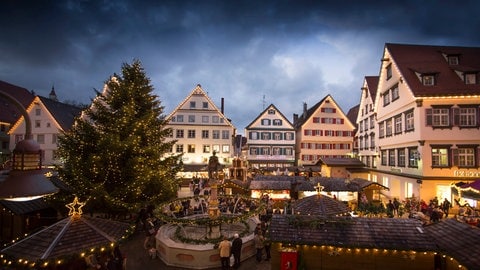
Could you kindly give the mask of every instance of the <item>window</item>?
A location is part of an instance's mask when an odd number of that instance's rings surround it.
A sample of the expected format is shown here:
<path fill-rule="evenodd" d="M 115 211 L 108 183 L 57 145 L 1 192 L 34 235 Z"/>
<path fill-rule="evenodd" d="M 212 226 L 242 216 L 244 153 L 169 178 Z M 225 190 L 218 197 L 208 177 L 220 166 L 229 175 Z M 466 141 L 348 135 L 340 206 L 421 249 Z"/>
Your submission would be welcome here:
<path fill-rule="evenodd" d="M 249 132 L 249 139 L 254 140 L 258 140 L 258 132 Z"/>
<path fill-rule="evenodd" d="M 208 109 L 208 102 L 203 102 L 202 105 L 203 110 L 204 109 Z"/>
<path fill-rule="evenodd" d="M 208 123 L 209 121 L 209 116 L 202 116 L 202 123 Z"/>
<path fill-rule="evenodd" d="M 461 108 L 454 108 L 453 113 L 454 111 L 454 116 L 455 124 L 461 127 L 475 127 L 477 124 L 477 109 L 474 107 L 463 107 Z"/>
<path fill-rule="evenodd" d="M 391 89 L 392 101 L 393 101 L 397 100 L 399 97 L 399 90 L 398 85 L 396 85 Z"/>
<path fill-rule="evenodd" d="M 294 138 L 294 133 L 292 132 L 287 132 L 283 135 L 285 135 L 285 140 L 293 140 Z"/>
<path fill-rule="evenodd" d="M 218 130 L 213 130 L 212 133 L 212 138 L 215 139 L 220 139 L 220 131 Z"/>
<path fill-rule="evenodd" d="M 253 155 L 257 155 L 258 149 L 259 148 L 252 147 L 254 148 L 250 148 L 250 154 Z"/>
<path fill-rule="evenodd" d="M 40 128 L 41 126 L 41 121 L 39 120 L 35 120 L 35 128 Z"/>
<path fill-rule="evenodd" d="M 383 106 L 388 106 L 386 105 L 390 104 L 390 91 L 387 91 L 383 93 Z"/>
<path fill-rule="evenodd" d="M 387 164 L 387 152 L 386 150 L 382 150 L 381 153 L 381 165 L 382 165 L 386 166 Z"/>
<path fill-rule="evenodd" d="M 190 101 L 190 108 L 195 108 L 196 106 L 196 102 L 194 101 Z"/>
<path fill-rule="evenodd" d="M 45 142 L 45 135 L 43 134 L 38 134 L 37 137 L 37 143 L 42 144 L 46 143 Z"/>
<path fill-rule="evenodd" d="M 202 139 L 208 139 L 209 137 L 209 130 L 202 130 Z"/>
<path fill-rule="evenodd" d="M 417 148 L 416 147 L 414 148 L 408 148 L 409 163 L 409 167 L 413 168 L 417 168 L 418 167 L 419 153 Z"/>
<path fill-rule="evenodd" d="M 272 154 L 276 156 L 280 155 L 280 151 L 281 152 L 279 147 L 273 147 L 272 152 Z"/>
<path fill-rule="evenodd" d="M 230 137 L 230 132 L 227 130 L 222 130 L 222 139 L 229 139 Z"/>
<path fill-rule="evenodd" d="M 413 184 L 408 182 L 405 182 L 405 196 L 406 198 L 410 198 L 413 197 L 414 193 L 413 195 Z"/>
<path fill-rule="evenodd" d="M 183 144 L 177 144 L 176 147 L 176 152 L 179 153 L 183 153 L 184 149 L 183 151 Z"/>
<path fill-rule="evenodd" d="M 379 122 L 379 138 L 383 138 L 385 135 L 385 122 L 381 122 L 380 124 Z"/>
<path fill-rule="evenodd" d="M 269 109 L 268 112 L 269 115 L 274 115 L 275 114 L 275 110 L 273 109 Z"/>
<path fill-rule="evenodd" d="M 184 138 L 184 130 L 176 130 L 176 138 Z"/>
<path fill-rule="evenodd" d="M 334 108 L 323 108 L 322 107 L 321 112 L 328 113 L 335 113 L 336 111 L 336 109 Z"/>
<path fill-rule="evenodd" d="M 222 152 L 225 153 L 229 153 L 230 151 L 230 145 L 222 145 Z"/>
<path fill-rule="evenodd" d="M 212 144 L 212 150 L 217 153 L 221 152 L 220 151 L 220 145 L 218 145 L 214 144 L 213 146 Z"/>
<path fill-rule="evenodd" d="M 364 141 L 365 143 L 364 144 L 364 148 L 367 149 L 368 149 L 369 145 L 369 139 L 368 135 L 365 135 Z"/>
<path fill-rule="evenodd" d="M 274 119 L 273 121 L 273 125 L 276 126 L 281 126 L 282 124 L 282 120 L 278 119 Z"/>
<path fill-rule="evenodd" d="M 196 131 L 194 130 L 188 130 L 188 136 L 187 134 L 188 138 L 195 138 L 196 134 Z"/>
<path fill-rule="evenodd" d="M 375 138 L 374 133 L 371 133 L 370 140 L 370 147 L 373 148 L 375 147 Z"/>
<path fill-rule="evenodd" d="M 432 167 L 449 167 L 449 146 L 445 146 L 439 145 L 438 146 L 432 145 L 431 153 L 432 157 Z"/>
<path fill-rule="evenodd" d="M 375 125 L 375 120 L 373 115 L 371 116 L 370 117 L 370 128 L 373 129 Z"/>
<path fill-rule="evenodd" d="M 36 116 L 40 116 L 41 114 L 41 109 L 35 109 L 35 114 Z"/>
<path fill-rule="evenodd" d="M 435 79 L 434 75 L 429 74 L 427 75 L 423 75 L 422 77 L 422 81 L 423 85 L 427 86 L 431 86 L 435 85 Z"/>
<path fill-rule="evenodd" d="M 399 115 L 394 117 L 394 121 L 395 129 L 394 128 L 395 134 L 401 134 L 402 132 L 402 119 L 401 115 Z"/>
<path fill-rule="evenodd" d="M 262 119 L 261 121 L 261 125 L 266 126 L 270 126 L 271 120 L 269 119 Z"/>
<path fill-rule="evenodd" d="M 184 118 L 183 115 L 177 115 L 176 118 L 176 122 L 184 122 Z"/>
<path fill-rule="evenodd" d="M 389 119 L 385 121 L 385 129 L 386 135 L 387 137 L 392 135 L 392 119 Z"/>
<path fill-rule="evenodd" d="M 405 167 L 405 149 L 403 148 L 399 149 L 397 149 L 397 166 L 400 167 Z"/>
<path fill-rule="evenodd" d="M 195 145 L 193 144 L 188 144 L 187 148 L 187 152 L 190 153 L 195 153 Z"/>
<path fill-rule="evenodd" d="M 320 123 L 320 117 L 313 117 L 312 122 L 315 123 Z"/>
<path fill-rule="evenodd" d="M 466 73 L 465 72 L 464 77 L 465 84 L 476 84 L 477 76 L 475 73 Z"/>
<path fill-rule="evenodd" d="M 438 107 L 440 108 L 436 108 L 426 109 L 426 117 L 427 117 L 426 121 L 427 125 L 435 127 L 449 127 L 450 125 L 450 112 L 449 108 L 444 108 Z"/>
<path fill-rule="evenodd" d="M 477 145 L 473 146 L 463 146 L 459 145 L 457 149 L 453 149 L 453 164 L 459 167 L 476 167 L 476 159 L 475 161 L 476 153 L 476 149 Z"/>
<path fill-rule="evenodd" d="M 271 138 L 271 134 L 268 132 L 263 132 L 261 133 L 262 135 L 262 140 L 270 140 Z"/>
<path fill-rule="evenodd" d="M 212 122 L 215 123 L 219 123 L 219 116 L 212 116 Z"/>
<path fill-rule="evenodd" d="M 57 134 L 52 134 L 52 139 L 51 143 L 54 144 L 58 143 L 57 142 L 57 137 L 58 139 Z"/>
<path fill-rule="evenodd" d="M 190 123 L 194 123 L 195 121 L 195 115 L 189 115 L 188 118 L 188 122 Z"/>
<path fill-rule="evenodd" d="M 414 115 L 413 110 L 412 110 L 405 113 L 405 131 L 413 131 L 414 129 Z"/>
<path fill-rule="evenodd" d="M 392 67 L 390 63 L 386 68 L 386 80 L 389 80 L 392 76 Z"/>
<path fill-rule="evenodd" d="M 282 140 L 282 133 L 278 132 L 274 132 L 273 135 L 273 139 L 276 140 Z"/>
<path fill-rule="evenodd" d="M 447 56 L 448 60 L 448 64 L 451 65 L 458 65 L 458 56 L 456 55 L 451 55 Z"/>
<path fill-rule="evenodd" d="M 366 119 L 362 122 L 364 122 L 364 128 L 366 132 L 369 128 L 369 124 L 368 119 Z"/>
<path fill-rule="evenodd" d="M 270 155 L 270 148 L 268 147 L 262 147 L 263 148 L 260 148 L 262 156 L 263 155 Z"/>
<path fill-rule="evenodd" d="M 211 149 L 210 145 L 203 145 L 203 153 L 210 153 L 210 149 Z"/>
<path fill-rule="evenodd" d="M 391 149 L 387 152 L 389 152 L 389 166 L 396 166 L 396 164 L 395 160 L 396 156 L 395 149 Z"/>

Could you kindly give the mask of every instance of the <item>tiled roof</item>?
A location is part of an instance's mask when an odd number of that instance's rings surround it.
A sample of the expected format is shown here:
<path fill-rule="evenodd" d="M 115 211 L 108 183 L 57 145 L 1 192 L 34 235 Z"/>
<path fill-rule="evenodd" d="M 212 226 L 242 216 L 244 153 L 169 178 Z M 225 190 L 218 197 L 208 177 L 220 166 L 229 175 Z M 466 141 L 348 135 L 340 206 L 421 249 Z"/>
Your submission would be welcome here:
<path fill-rule="evenodd" d="M 453 257 L 468 269 L 480 269 L 480 228 L 472 226 L 466 223 L 460 222 L 454 219 L 445 219 L 440 222 L 425 226 L 424 229 L 430 237 L 436 244 L 441 251 L 444 252 Z"/>
<path fill-rule="evenodd" d="M 297 184 L 297 191 L 314 191 L 315 189 L 307 179 L 303 176 L 271 176 L 257 175 L 250 183 L 249 190 L 289 190 L 292 188 L 292 184 Z"/>
<path fill-rule="evenodd" d="M 74 123 L 75 117 L 79 117 L 82 109 L 76 106 L 71 105 L 52 100 L 52 99 L 40 96 L 39 97 L 42 102 L 58 123 L 62 128 L 65 131 L 70 129 Z"/>
<path fill-rule="evenodd" d="M 323 187 L 323 191 L 329 192 L 338 191 L 342 191 L 357 192 L 366 189 L 373 189 L 388 190 L 388 188 L 378 183 L 366 180 L 361 178 L 347 179 L 343 178 L 323 177 L 311 177 L 310 180 L 315 187 L 319 183 Z"/>
<path fill-rule="evenodd" d="M 422 229 L 422 223 L 414 219 L 384 218 L 363 218 L 339 217 L 324 219 L 314 216 L 288 215 L 274 215 L 271 220 L 271 241 L 293 244 L 322 245 L 328 245 L 340 247 L 361 248 L 371 248 L 397 250 L 431 251 L 436 250 L 435 244 L 429 236 Z"/>
<path fill-rule="evenodd" d="M 334 199 L 324 195 L 317 195 L 308 196 L 296 201 L 292 204 L 295 214 L 312 215 L 324 218 L 337 216 L 340 215 L 344 215 L 350 212 L 350 210 L 345 203 Z"/>
<path fill-rule="evenodd" d="M 24 88 L 14 85 L 8 83 L 0 80 L 0 91 L 1 91 L 11 96 L 15 99 L 26 108 L 30 105 L 34 98 L 34 94 Z M 8 123 L 13 124 L 18 120 L 21 115 L 16 106 L 12 104 L 9 100 L 0 95 L 0 107 L 2 108 L 0 111 L 0 122 L 4 122 Z"/>
<path fill-rule="evenodd" d="M 373 102 L 375 102 L 376 93 L 378 88 L 378 86 L 379 76 L 365 76 L 365 79 L 367 84 L 370 97 L 372 97 Z"/>
<path fill-rule="evenodd" d="M 288 118 L 284 116 L 282 112 L 279 110 L 278 109 L 274 104 L 271 104 L 263 111 L 252 121 L 244 128 L 247 129 L 251 128 L 254 123 L 261 117 L 266 114 L 268 110 L 272 109 L 272 108 L 276 110 L 276 111 L 283 119 L 287 121 L 288 126 L 290 126 L 293 130 L 293 126 L 292 124 L 288 119 Z"/>
<path fill-rule="evenodd" d="M 320 158 L 317 164 L 324 164 L 330 167 L 365 167 L 365 164 L 358 159 L 356 158 Z"/>
<path fill-rule="evenodd" d="M 38 199 L 27 201 L 14 201 L 0 200 L 0 204 L 16 215 L 21 215 L 29 213 L 40 210 L 46 209 L 50 207 L 48 203 L 44 201 L 43 197 Z"/>
<path fill-rule="evenodd" d="M 357 128 L 357 124 L 356 121 L 358 114 L 360 106 L 358 103 L 357 105 L 349 109 L 349 110 L 346 116 L 350 121 L 353 125 L 354 123 L 355 128 Z"/>
<path fill-rule="evenodd" d="M 480 94 L 480 84 L 466 84 L 456 72 L 472 71 L 475 72 L 480 72 L 480 47 L 433 46 L 423 45 L 417 45 L 395 44 L 388 43 L 384 46 L 389 52 L 400 71 L 404 79 L 416 97 L 433 96 L 477 95 Z M 435 74 L 435 85 L 431 86 L 424 86 L 416 73 L 423 74 Z M 449 65 L 445 55 L 458 55 L 458 65 Z"/>
<path fill-rule="evenodd" d="M 78 217 L 68 217 L 34 234 L 3 249 L 2 253 L 18 258 L 27 259 L 31 261 L 50 259 L 74 254 L 88 249 L 94 247 L 106 246 L 124 237 L 130 226 L 128 223 L 119 222 L 105 219 L 82 216 Z"/>

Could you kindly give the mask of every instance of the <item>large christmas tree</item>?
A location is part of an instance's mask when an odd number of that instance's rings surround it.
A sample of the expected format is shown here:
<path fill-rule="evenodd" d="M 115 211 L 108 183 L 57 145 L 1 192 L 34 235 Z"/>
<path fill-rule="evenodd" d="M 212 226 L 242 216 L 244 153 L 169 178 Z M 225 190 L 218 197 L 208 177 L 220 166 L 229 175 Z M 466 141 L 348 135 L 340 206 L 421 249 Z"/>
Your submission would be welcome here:
<path fill-rule="evenodd" d="M 115 75 L 107 81 L 103 93 L 97 92 L 97 96 L 71 129 L 59 138 L 59 154 L 65 163 L 59 170 L 59 176 L 72 189 L 75 195 L 87 202 L 85 208 L 93 212 L 116 213 L 136 211 L 148 204 L 156 204 L 175 198 L 178 185 L 175 176 L 181 168 L 180 155 L 169 154 L 175 141 L 166 142 L 165 138 L 172 135 L 172 130 L 165 127 L 167 123 L 163 114 L 164 107 L 153 92 L 154 89 L 146 75 L 140 61 L 135 61 L 131 64 L 122 64 L 122 75 Z"/>

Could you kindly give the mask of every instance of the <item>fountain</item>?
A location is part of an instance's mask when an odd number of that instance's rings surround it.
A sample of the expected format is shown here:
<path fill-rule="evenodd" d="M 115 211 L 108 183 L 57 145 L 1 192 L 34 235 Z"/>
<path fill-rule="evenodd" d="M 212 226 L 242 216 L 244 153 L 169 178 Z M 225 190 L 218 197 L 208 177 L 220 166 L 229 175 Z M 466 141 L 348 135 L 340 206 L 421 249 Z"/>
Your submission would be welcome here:
<path fill-rule="evenodd" d="M 156 215 L 167 224 L 161 226 L 156 235 L 156 243 L 157 255 L 165 264 L 186 269 L 209 269 L 219 267 L 220 263 L 219 251 L 217 246 L 224 236 L 231 239 L 234 234 L 239 234 L 243 241 L 241 259 L 242 261 L 255 255 L 255 248 L 253 240 L 253 232 L 256 226 L 260 222 L 257 217 L 263 206 L 260 200 L 238 195 L 226 196 L 218 196 L 218 189 L 220 185 L 219 166 L 218 158 L 215 153 L 209 158 L 208 171 L 208 184 L 210 188 L 209 196 L 200 196 L 180 198 L 158 206 Z M 175 206 L 187 200 L 200 205 L 201 211 L 192 213 L 174 213 Z M 220 207 L 220 202 L 229 202 L 232 207 L 226 211 Z M 208 201 L 208 206 L 203 205 Z"/>

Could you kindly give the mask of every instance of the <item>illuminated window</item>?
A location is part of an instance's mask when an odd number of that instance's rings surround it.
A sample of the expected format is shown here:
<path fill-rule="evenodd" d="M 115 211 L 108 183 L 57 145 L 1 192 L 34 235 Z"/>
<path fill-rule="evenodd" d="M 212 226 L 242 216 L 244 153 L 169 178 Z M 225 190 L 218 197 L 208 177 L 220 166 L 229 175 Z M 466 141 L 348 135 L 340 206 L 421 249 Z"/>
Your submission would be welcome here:
<path fill-rule="evenodd" d="M 212 144 L 212 150 L 217 153 L 221 152 L 220 151 L 220 145 L 218 145 L 214 144 L 213 146 Z"/>
<path fill-rule="evenodd" d="M 230 145 L 222 145 L 222 152 L 225 153 L 229 153 L 230 151 Z"/>
<path fill-rule="evenodd" d="M 418 167 L 419 153 L 416 147 L 412 148 L 408 148 L 408 149 L 409 167 L 413 168 L 417 168 Z"/>
<path fill-rule="evenodd" d="M 434 75 L 423 75 L 422 77 L 422 81 L 423 85 L 427 86 L 431 86 L 435 85 L 435 79 Z"/>
<path fill-rule="evenodd" d="M 476 153 L 476 146 L 457 146 L 460 148 L 456 149 L 453 149 L 453 164 L 459 167 L 476 167 L 476 159 L 475 161 Z"/>
<path fill-rule="evenodd" d="M 188 154 L 189 153 L 195 153 L 195 145 L 193 144 L 189 144 L 187 147 Z"/>
<path fill-rule="evenodd" d="M 413 184 L 408 182 L 406 182 L 405 185 L 405 197 L 409 198 L 413 197 Z"/>
<path fill-rule="evenodd" d="M 210 153 L 210 149 L 211 149 L 210 145 L 203 145 L 203 153 Z"/>
<path fill-rule="evenodd" d="M 432 157 L 432 167 L 449 167 L 449 146 L 438 146 L 432 145 L 431 153 Z"/>

